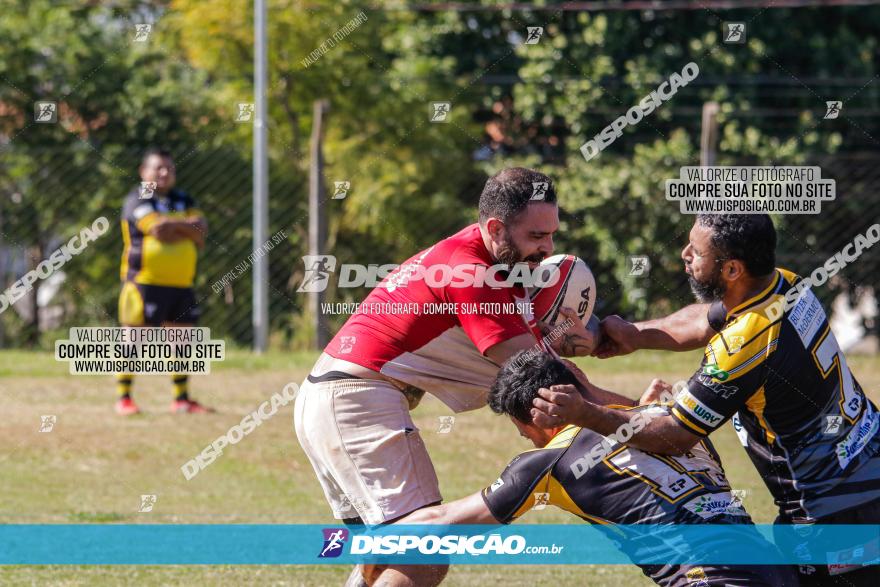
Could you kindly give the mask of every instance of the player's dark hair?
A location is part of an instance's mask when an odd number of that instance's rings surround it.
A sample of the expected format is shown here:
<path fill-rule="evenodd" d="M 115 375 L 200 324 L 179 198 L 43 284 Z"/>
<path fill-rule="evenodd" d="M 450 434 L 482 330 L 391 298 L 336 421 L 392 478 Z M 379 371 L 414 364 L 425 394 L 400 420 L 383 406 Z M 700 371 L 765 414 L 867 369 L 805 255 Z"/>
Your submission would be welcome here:
<path fill-rule="evenodd" d="M 164 158 L 173 159 L 171 151 L 165 148 L 153 146 L 146 149 L 143 154 L 141 160 L 141 166 L 146 162 L 148 158 L 155 155 Z"/>
<path fill-rule="evenodd" d="M 769 216 L 765 214 L 701 214 L 697 216 L 697 223 L 712 230 L 711 242 L 720 259 L 736 259 L 743 262 L 749 274 L 754 277 L 763 277 L 774 271 L 776 265 L 775 254 L 777 239 L 775 228 Z"/>
<path fill-rule="evenodd" d="M 557 199 L 554 185 L 551 179 L 545 174 L 529 169 L 518 167 L 504 169 L 487 181 L 480 196 L 479 205 L 480 223 L 484 222 L 491 217 L 497 218 L 506 224 L 511 222 L 533 202 L 557 203 Z M 532 200 L 535 190 L 535 184 L 546 183 L 546 189 L 541 200 Z"/>
<path fill-rule="evenodd" d="M 532 421 L 530 412 L 533 400 L 537 397 L 539 388 L 548 388 L 553 385 L 571 384 L 580 387 L 579 383 L 572 372 L 560 361 L 547 353 L 534 350 L 523 350 L 505 362 L 499 371 L 489 391 L 488 404 L 493 412 L 512 416 L 521 422 L 528 423 Z"/>

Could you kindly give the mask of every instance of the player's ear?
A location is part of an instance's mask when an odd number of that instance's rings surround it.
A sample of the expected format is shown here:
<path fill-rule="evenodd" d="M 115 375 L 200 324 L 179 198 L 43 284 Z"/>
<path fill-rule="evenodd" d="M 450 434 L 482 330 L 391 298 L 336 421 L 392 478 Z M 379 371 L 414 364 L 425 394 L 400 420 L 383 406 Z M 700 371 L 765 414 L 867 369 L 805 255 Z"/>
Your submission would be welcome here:
<path fill-rule="evenodd" d="M 491 217 L 485 221 L 486 230 L 492 239 L 497 241 L 502 239 L 504 233 L 505 227 L 504 223 L 499 219 Z"/>
<path fill-rule="evenodd" d="M 745 265 L 740 259 L 727 259 L 722 266 L 722 278 L 728 281 L 734 281 L 746 275 L 746 270 Z"/>

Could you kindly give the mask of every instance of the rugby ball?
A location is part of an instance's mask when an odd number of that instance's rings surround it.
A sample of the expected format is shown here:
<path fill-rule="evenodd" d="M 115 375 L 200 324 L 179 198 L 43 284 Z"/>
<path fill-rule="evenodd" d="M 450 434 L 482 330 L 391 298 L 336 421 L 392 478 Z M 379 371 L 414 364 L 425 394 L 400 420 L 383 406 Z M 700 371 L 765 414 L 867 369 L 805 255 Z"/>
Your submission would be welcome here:
<path fill-rule="evenodd" d="M 585 325 L 590 321 L 596 301 L 596 283 L 593 273 L 583 260 L 573 255 L 560 254 L 549 257 L 542 261 L 541 266 L 535 273 L 540 276 L 540 282 L 546 285 L 537 285 L 529 289 L 530 301 L 532 302 L 535 319 L 553 325 L 564 318 L 559 311 L 563 307 L 568 307 L 574 310 Z"/>

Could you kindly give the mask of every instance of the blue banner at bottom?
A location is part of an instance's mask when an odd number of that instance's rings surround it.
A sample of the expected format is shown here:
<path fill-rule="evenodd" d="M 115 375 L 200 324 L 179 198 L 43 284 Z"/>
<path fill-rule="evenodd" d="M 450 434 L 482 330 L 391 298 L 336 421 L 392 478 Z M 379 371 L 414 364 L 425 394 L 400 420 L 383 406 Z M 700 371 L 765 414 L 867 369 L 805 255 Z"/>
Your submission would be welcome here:
<path fill-rule="evenodd" d="M 717 525 L 541 525 L 484 526 L 398 525 L 382 527 L 305 525 L 0 525 L 0 565 L 212 564 L 436 564 L 737 564 L 760 565 L 783 564 L 880 564 L 880 525 L 757 525 L 739 524 Z"/>

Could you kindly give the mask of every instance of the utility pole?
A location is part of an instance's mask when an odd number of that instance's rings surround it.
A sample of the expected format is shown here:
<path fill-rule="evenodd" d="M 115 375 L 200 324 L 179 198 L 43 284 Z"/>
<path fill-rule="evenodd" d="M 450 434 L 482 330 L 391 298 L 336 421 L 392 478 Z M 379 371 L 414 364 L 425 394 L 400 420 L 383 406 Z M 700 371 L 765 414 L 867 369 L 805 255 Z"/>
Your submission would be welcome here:
<path fill-rule="evenodd" d="M 254 27 L 255 113 L 253 138 L 253 251 L 259 250 L 268 237 L 268 170 L 267 147 L 267 20 L 266 0 L 254 0 Z M 256 352 L 261 353 L 267 351 L 269 322 L 268 309 L 268 289 L 269 285 L 268 256 L 255 256 L 253 270 L 253 310 L 252 319 L 254 338 L 253 347 Z"/>
<path fill-rule="evenodd" d="M 326 243 L 327 223 L 325 207 L 326 196 L 323 175 L 324 164 L 323 153 L 324 115 L 330 110 L 327 100 L 317 100 L 313 106 L 313 122 L 310 146 L 309 203 L 309 256 L 323 256 Z M 307 307 L 314 332 L 312 343 L 313 347 L 319 350 L 324 348 L 329 342 L 329 333 L 326 317 L 321 310 L 321 304 L 325 298 L 325 290 L 309 292 Z"/>

